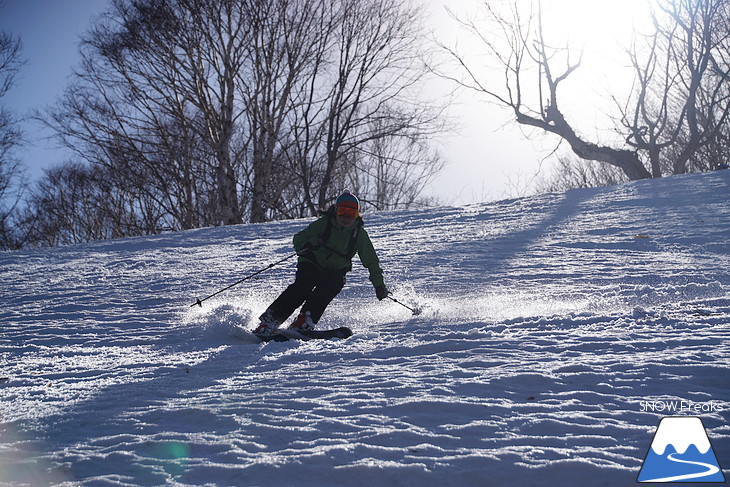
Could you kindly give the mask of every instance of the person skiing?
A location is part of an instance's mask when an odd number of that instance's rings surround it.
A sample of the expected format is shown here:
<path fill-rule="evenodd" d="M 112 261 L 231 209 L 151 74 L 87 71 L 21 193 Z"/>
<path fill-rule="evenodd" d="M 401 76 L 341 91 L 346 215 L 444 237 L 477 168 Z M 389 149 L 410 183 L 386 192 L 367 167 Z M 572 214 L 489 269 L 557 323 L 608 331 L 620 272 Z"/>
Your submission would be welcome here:
<path fill-rule="evenodd" d="M 352 269 L 352 259 L 357 253 L 362 263 L 369 271 L 369 278 L 375 289 L 376 296 L 380 301 L 387 297 L 389 293 L 385 285 L 378 258 L 371 241 L 363 226 L 363 220 L 360 215 L 360 203 L 357 197 L 348 191 L 344 191 L 336 200 L 335 204 L 317 219 L 293 237 L 294 248 L 299 254 L 295 279 L 266 310 L 259 318 L 260 323 L 254 332 L 260 334 L 271 334 L 301 305 L 300 313 L 289 328 L 295 330 L 312 330 L 319 321 L 326 308 L 342 289 L 346 280 L 345 275 Z"/>

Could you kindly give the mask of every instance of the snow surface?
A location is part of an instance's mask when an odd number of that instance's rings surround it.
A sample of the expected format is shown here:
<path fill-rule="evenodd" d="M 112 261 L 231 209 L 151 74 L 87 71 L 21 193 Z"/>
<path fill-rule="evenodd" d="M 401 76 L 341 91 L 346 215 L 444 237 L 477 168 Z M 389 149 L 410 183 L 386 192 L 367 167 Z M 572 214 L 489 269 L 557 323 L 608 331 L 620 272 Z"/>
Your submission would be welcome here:
<path fill-rule="evenodd" d="M 290 238 L 307 220 L 207 229 L 59 248 L 0 253 L 0 485 L 469 486 L 633 486 L 661 417 L 674 414 L 702 417 L 721 467 L 730 463 L 730 170 L 469 206 L 367 214 L 365 222 L 380 254 L 387 283 L 398 300 L 425 308 L 419 317 L 392 301 L 377 302 L 364 270 L 357 262 L 343 291 L 324 316 L 321 327 L 350 326 L 356 334 L 348 340 L 251 344 L 236 337 L 238 325 L 247 326 L 293 278 L 294 262 L 279 265 L 197 307 L 189 304 L 291 253 Z"/>

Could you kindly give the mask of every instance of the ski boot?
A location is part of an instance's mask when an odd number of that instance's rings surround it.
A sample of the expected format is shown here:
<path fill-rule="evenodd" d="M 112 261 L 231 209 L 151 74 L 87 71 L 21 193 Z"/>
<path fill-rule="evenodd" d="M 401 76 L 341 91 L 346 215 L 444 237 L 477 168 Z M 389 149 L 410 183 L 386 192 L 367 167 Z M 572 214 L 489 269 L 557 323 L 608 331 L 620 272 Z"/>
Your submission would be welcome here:
<path fill-rule="evenodd" d="M 256 329 L 252 332 L 256 334 L 270 335 L 274 334 L 279 325 L 279 324 L 273 317 L 270 311 L 267 310 L 266 312 L 262 314 L 259 318 L 260 322 Z"/>
<path fill-rule="evenodd" d="M 294 321 L 288 328 L 297 331 L 303 331 L 314 330 L 315 324 L 312 319 L 309 311 L 302 313 L 300 313 Z"/>

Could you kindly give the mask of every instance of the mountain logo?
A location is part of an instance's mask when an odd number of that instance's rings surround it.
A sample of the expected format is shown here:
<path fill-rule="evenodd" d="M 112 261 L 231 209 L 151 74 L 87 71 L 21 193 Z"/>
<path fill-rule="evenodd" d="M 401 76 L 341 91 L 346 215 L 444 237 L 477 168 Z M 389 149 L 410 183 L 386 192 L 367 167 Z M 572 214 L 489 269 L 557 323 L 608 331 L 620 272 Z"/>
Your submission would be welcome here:
<path fill-rule="evenodd" d="M 703 424 L 699 417 L 679 416 L 663 417 L 658 426 L 636 482 L 724 482 L 725 478 L 719 465 Z"/>

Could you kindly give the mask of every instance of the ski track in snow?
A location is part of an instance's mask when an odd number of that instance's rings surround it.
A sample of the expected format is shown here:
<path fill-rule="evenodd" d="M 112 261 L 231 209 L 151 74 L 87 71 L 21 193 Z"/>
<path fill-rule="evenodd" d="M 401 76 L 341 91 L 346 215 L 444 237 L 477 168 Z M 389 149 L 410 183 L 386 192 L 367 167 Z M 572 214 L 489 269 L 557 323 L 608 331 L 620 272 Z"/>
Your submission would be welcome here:
<path fill-rule="evenodd" d="M 378 302 L 357 258 L 345 289 L 323 317 L 322 327 L 350 326 L 356 334 L 348 340 L 252 344 L 235 337 L 235 326 L 252 327 L 256 317 L 293 278 L 294 262 L 282 264 L 196 308 L 191 303 L 291 253 L 290 237 L 310 220 L 216 228 L 50 249 L 0 253 L 0 325 L 0 485 L 414 485 L 633 486 L 659 419 L 668 413 L 642 411 L 641 401 L 686 401 L 721 404 L 725 409 L 691 414 L 702 416 L 721 466 L 730 466 L 730 170 L 476 205 L 366 215 L 366 224 L 383 264 L 387 283 L 399 301 L 425 308 L 417 318 L 395 302 Z"/>

